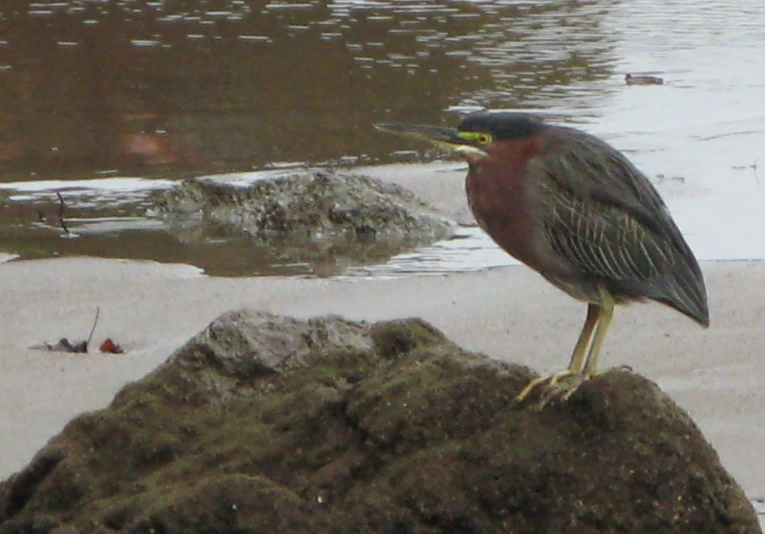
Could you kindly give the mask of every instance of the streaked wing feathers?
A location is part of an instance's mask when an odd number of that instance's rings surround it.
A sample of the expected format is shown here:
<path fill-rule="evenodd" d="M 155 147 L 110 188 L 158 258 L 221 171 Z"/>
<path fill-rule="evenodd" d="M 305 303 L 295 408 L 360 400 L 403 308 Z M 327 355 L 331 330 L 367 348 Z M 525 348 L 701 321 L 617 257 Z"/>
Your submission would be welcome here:
<path fill-rule="evenodd" d="M 548 241 L 555 252 L 587 276 L 603 279 L 611 286 L 612 291 L 621 292 L 624 296 L 652 298 L 669 304 L 703 324 L 708 324 L 706 293 L 700 268 L 660 197 L 648 180 L 620 153 L 605 143 L 583 132 L 560 128 L 567 134 L 556 140 L 554 129 L 546 151 L 539 160 L 527 169 L 535 174 L 545 200 L 540 206 L 544 229 Z"/>

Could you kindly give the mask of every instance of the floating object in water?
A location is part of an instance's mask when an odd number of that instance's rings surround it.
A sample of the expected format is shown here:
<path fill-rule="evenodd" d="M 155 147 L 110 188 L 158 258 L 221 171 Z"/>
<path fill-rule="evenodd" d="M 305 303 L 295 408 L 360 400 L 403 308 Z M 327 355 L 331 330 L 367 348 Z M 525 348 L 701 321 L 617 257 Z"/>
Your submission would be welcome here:
<path fill-rule="evenodd" d="M 665 82 L 663 79 L 658 77 L 646 75 L 639 75 L 625 74 L 625 80 L 627 85 L 661 85 Z"/>

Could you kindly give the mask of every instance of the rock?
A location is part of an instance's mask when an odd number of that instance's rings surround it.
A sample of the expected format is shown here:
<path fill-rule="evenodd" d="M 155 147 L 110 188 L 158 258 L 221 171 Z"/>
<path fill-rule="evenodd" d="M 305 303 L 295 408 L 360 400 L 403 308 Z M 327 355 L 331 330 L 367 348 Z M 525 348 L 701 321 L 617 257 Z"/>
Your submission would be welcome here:
<path fill-rule="evenodd" d="M 258 272 L 263 272 L 265 265 L 307 264 L 317 276 L 331 276 L 343 273 L 348 267 L 383 263 L 393 256 L 452 236 L 458 227 L 455 222 L 446 219 L 402 187 L 373 178 L 345 172 L 305 171 L 262 172 L 263 178 L 240 185 L 209 178 L 185 180 L 177 187 L 167 192 L 156 207 L 170 232 L 182 242 L 191 243 L 209 239 L 247 237 L 250 252 L 242 256 L 244 261 L 258 265 Z"/>
<path fill-rule="evenodd" d="M 289 240 L 297 242 L 331 242 L 366 241 L 431 243 L 452 235 L 457 225 L 437 214 L 424 202 L 402 187 L 365 176 L 346 172 L 308 170 L 273 173 L 243 185 L 208 179 L 189 179 L 169 191 L 157 207 L 166 218 L 177 223 L 179 217 L 188 231 L 217 235 L 248 235 L 258 241 Z"/>
<path fill-rule="evenodd" d="M 430 325 L 416 319 L 369 324 L 332 317 L 302 320 L 243 310 L 222 315 L 143 380 L 124 387 L 107 409 L 79 416 L 45 446 L 26 468 L 0 485 L 0 533 L 203 532 L 268 533 L 604 533 L 609 532 L 761 533 L 752 507 L 689 417 L 650 381 L 623 370 L 612 370 L 584 384 L 568 402 L 553 402 L 541 411 L 514 404 L 514 397 L 534 374 L 527 369 L 461 350 Z"/>

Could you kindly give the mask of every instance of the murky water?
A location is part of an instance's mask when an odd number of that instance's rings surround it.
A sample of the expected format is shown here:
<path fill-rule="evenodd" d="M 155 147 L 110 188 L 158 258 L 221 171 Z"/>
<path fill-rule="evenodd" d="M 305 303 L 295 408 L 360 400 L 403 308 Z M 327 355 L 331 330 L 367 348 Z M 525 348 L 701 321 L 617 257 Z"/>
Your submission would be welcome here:
<path fill-rule="evenodd" d="M 574 107 L 586 107 L 572 88 L 608 79 L 616 62 L 614 38 L 602 26 L 609 9 L 609 2 L 531 2 L 527 3 L 427 1 L 245 2 L 240 0 L 193 2 L 123 0 L 109 3 L 75 1 L 27 3 L 25 8 L 3 10 L 8 23 L 0 51 L 0 77 L 4 94 L 2 159 L 20 168 L 89 171 L 96 167 L 132 169 L 162 165 L 170 169 L 219 170 L 256 167 L 279 161 L 340 161 L 344 158 L 377 158 L 393 148 L 393 141 L 381 141 L 367 125 L 391 117 L 441 121 L 445 108 L 468 105 L 544 106 L 546 99 L 562 99 Z"/>
<path fill-rule="evenodd" d="M 350 165 L 433 159 L 433 152 L 375 132 L 369 125 L 381 121 L 456 122 L 461 112 L 484 107 L 534 110 L 601 135 L 628 154 L 657 184 L 698 255 L 707 259 L 765 258 L 765 107 L 765 71 L 761 67 L 765 28 L 765 5 L 757 0 L 728 2 L 652 1 L 376 1 L 294 2 L 226 0 L 202 2 L 124 0 L 120 2 L 9 2 L 0 8 L 0 183 L 0 253 L 34 257 L 71 253 L 190 262 L 216 274 L 316 273 L 314 267 L 297 264 L 273 251 L 252 251 L 246 242 L 181 244 L 143 216 L 152 195 L 179 176 L 284 166 L 293 163 Z M 374 276 L 470 269 L 502 263 L 489 241 L 467 228 L 459 240 L 395 258 L 384 267 L 355 266 L 345 273 Z M 57 189 L 66 196 L 69 223 L 80 238 L 63 240 L 57 220 Z M 627 87 L 623 79 L 626 72 L 654 73 L 666 79 L 663 86 Z"/>

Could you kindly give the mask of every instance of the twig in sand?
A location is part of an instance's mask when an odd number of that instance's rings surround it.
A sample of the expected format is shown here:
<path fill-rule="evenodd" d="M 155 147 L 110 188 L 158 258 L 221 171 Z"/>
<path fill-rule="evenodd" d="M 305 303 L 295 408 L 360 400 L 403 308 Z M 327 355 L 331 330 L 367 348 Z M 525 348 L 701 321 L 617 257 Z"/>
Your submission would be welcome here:
<path fill-rule="evenodd" d="M 91 341 L 99 319 L 100 309 L 100 308 L 101 307 L 97 306 L 94 321 L 91 329 L 90 334 L 86 342 L 86 347 L 89 346 Z"/>
<path fill-rule="evenodd" d="M 63 197 L 59 191 L 55 191 L 60 203 L 59 206 L 59 222 L 61 226 L 64 231 L 66 236 L 70 236 L 70 232 L 65 222 L 64 215 L 65 207 L 65 203 Z"/>

